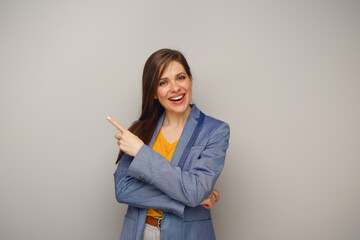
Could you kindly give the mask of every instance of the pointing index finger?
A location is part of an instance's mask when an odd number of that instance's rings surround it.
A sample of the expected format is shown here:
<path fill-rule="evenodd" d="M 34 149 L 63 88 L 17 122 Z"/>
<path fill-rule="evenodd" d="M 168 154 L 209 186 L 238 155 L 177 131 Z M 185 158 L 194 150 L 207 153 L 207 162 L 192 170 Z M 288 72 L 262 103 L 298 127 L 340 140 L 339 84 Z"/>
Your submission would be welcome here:
<path fill-rule="evenodd" d="M 127 130 L 119 123 L 115 120 L 109 116 L 107 116 L 108 121 L 113 125 L 119 130 L 121 131 L 119 132 L 123 132 Z"/>

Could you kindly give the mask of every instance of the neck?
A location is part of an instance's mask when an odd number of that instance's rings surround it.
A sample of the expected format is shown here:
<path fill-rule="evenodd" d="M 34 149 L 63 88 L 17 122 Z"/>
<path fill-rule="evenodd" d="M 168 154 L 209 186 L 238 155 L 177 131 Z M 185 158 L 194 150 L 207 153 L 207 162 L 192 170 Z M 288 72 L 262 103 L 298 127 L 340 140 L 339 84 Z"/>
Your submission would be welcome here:
<path fill-rule="evenodd" d="M 185 111 L 185 112 L 180 114 L 168 111 L 165 112 L 165 117 L 163 122 L 163 126 L 169 126 L 175 128 L 181 127 L 185 126 L 186 122 L 191 111 L 191 107 L 189 105 L 188 107 Z"/>

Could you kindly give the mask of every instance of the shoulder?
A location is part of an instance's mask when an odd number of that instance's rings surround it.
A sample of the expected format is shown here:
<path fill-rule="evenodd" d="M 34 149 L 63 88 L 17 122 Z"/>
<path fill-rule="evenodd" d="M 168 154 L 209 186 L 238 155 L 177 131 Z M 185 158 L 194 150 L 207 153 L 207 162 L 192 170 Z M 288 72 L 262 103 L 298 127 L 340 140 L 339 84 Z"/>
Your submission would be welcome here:
<path fill-rule="evenodd" d="M 230 128 L 229 124 L 224 121 L 208 115 L 202 112 L 204 115 L 204 120 L 203 125 L 200 132 L 199 137 L 197 144 L 202 145 L 217 144 L 221 144 L 225 146 L 225 150 L 227 148 L 230 136 Z"/>
<path fill-rule="evenodd" d="M 216 140 L 220 140 L 228 142 L 230 137 L 230 128 L 229 124 L 224 121 L 215 118 L 207 115 L 205 115 L 203 127 L 203 131 L 205 131 L 209 137 L 211 139 Z"/>
<path fill-rule="evenodd" d="M 204 128 L 208 129 L 207 130 L 219 128 L 220 127 L 229 128 L 229 124 L 224 121 L 221 120 L 210 116 L 203 112 L 194 104 L 195 105 L 192 105 L 194 111 L 194 115 L 197 117 L 201 116 L 200 115 L 200 113 L 204 114 Z"/>
<path fill-rule="evenodd" d="M 204 118 L 202 126 L 199 135 L 198 139 L 197 137 L 196 145 L 207 145 L 207 144 L 215 142 L 228 143 L 230 136 L 230 129 L 229 124 L 224 121 L 218 119 L 210 116 L 204 113 L 194 104 L 193 106 L 192 104 L 192 112 L 190 113 L 190 117 L 196 119 L 197 119 L 198 122 L 200 118 L 203 113 Z"/>
<path fill-rule="evenodd" d="M 205 124 L 209 126 L 219 127 L 220 126 L 229 126 L 229 124 L 224 121 L 221 120 L 210 116 L 205 114 L 204 123 Z"/>
<path fill-rule="evenodd" d="M 205 116 L 204 121 L 203 128 L 204 130 L 212 132 L 217 130 L 230 131 L 230 128 L 229 124 L 224 121 L 221 120 L 210 116 L 204 113 Z"/>

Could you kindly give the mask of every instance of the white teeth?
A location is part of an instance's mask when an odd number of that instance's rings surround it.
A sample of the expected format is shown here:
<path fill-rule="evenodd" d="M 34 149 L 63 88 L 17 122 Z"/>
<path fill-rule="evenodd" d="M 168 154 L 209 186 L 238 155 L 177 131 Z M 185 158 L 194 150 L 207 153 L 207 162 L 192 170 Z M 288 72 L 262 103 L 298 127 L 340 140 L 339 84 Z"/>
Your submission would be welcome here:
<path fill-rule="evenodd" d="M 173 101 L 180 100 L 182 98 L 183 98 L 184 95 L 180 95 L 182 96 L 179 96 L 175 98 L 168 98 Z"/>

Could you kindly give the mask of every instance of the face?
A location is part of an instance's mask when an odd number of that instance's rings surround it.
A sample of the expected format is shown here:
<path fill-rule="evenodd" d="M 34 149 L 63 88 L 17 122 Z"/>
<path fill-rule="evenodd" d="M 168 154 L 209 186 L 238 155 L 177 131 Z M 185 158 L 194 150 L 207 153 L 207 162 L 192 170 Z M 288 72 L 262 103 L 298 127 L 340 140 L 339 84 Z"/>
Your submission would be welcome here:
<path fill-rule="evenodd" d="M 161 76 L 159 81 L 155 98 L 157 98 L 162 106 L 164 107 L 167 113 L 184 114 L 188 109 L 192 95 L 192 78 L 188 76 L 184 68 L 180 63 L 176 61 L 171 61 L 168 65 Z"/>

